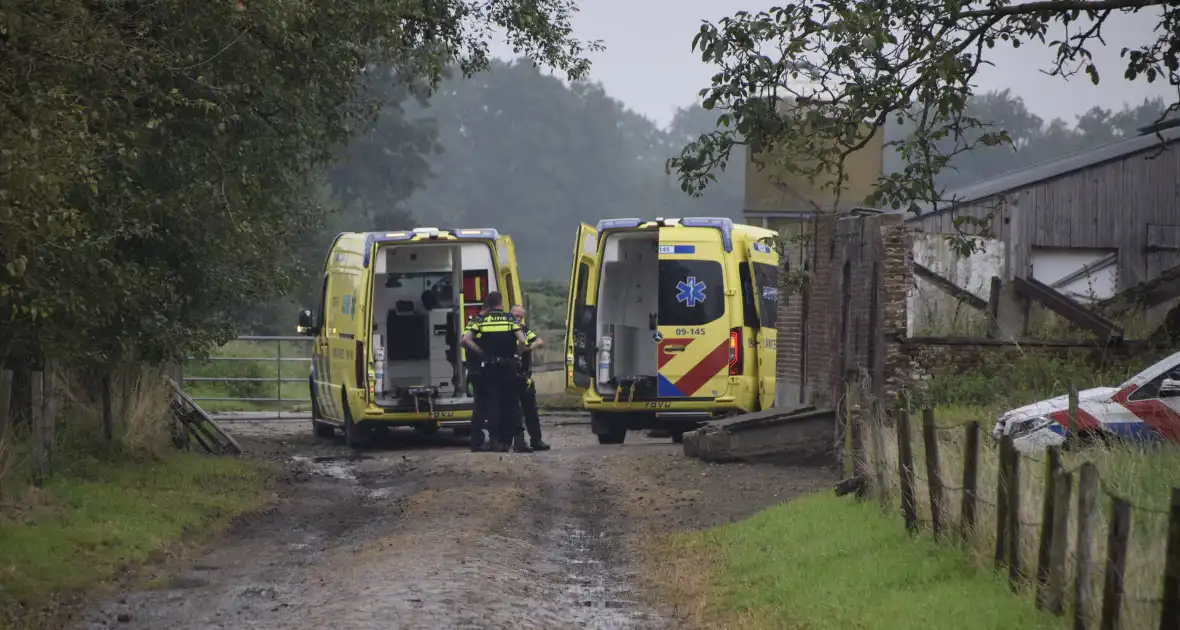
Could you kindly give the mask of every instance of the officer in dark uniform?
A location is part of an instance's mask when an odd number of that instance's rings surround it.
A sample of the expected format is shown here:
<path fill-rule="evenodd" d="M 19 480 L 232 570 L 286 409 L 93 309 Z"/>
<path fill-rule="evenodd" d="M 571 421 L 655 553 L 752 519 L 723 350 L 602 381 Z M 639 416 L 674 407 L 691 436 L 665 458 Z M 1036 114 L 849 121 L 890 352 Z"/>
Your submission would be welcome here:
<path fill-rule="evenodd" d="M 480 368 L 480 359 L 476 353 L 469 351 L 465 353 L 467 375 L 466 380 L 469 393 L 474 399 L 470 439 L 470 443 L 472 452 L 484 452 L 490 450 L 488 441 L 485 440 L 486 413 L 485 405 L 486 397 L 480 395 L 478 383 Z M 465 334 L 473 324 L 483 319 L 489 311 L 489 307 L 485 303 L 480 312 L 474 316 L 464 329 Z"/>
<path fill-rule="evenodd" d="M 520 402 L 524 419 L 524 425 L 527 431 L 532 449 L 541 451 L 550 450 L 550 446 L 542 440 L 539 413 L 537 403 L 535 384 L 532 379 L 531 365 L 533 352 L 544 346 L 544 341 L 524 323 L 526 311 L 522 305 L 513 305 L 510 309 L 510 314 L 521 322 L 529 350 L 521 356 L 522 379 L 520 393 Z"/>
<path fill-rule="evenodd" d="M 486 296 L 485 303 L 489 310 L 482 319 L 471 324 L 464 333 L 462 343 L 469 352 L 476 354 L 481 362 L 477 398 L 484 397 L 482 405 L 494 451 L 532 452 L 524 440 L 523 429 L 517 431 L 515 427 L 520 425 L 519 389 L 520 361 L 517 354 L 528 350 L 521 324 L 502 309 L 503 301 L 501 293 L 493 291 Z"/>

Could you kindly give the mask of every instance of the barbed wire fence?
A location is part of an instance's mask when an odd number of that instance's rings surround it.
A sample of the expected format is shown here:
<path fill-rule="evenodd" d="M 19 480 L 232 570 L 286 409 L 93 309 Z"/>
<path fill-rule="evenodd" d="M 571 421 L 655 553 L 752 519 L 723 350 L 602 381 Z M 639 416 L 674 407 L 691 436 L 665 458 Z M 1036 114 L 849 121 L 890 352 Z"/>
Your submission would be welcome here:
<path fill-rule="evenodd" d="M 940 541 L 960 547 L 979 561 L 1005 573 L 1014 591 L 1034 596 L 1037 607 L 1059 616 L 1071 615 L 1073 628 L 1180 628 L 1180 488 L 1149 487 L 1153 458 L 1175 456 L 1134 447 L 1090 445 L 1083 450 L 1072 436 L 1062 446 L 1048 446 L 1039 456 L 1018 452 L 1010 436 L 983 439 L 984 426 L 977 420 L 941 423 L 933 409 L 912 410 L 904 393 L 886 407 L 856 383 L 849 386 L 839 438 L 854 478 L 840 484 L 844 492 L 853 487 L 861 500 L 876 499 L 884 511 L 901 514 L 904 526 L 915 535 L 929 533 Z"/>

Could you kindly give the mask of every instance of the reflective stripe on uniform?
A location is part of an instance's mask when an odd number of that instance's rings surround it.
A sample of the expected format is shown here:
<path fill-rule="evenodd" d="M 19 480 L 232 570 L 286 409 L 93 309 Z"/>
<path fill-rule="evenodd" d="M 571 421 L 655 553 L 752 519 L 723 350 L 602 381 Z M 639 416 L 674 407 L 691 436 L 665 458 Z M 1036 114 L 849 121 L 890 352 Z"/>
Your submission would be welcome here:
<path fill-rule="evenodd" d="M 485 333 L 512 333 L 520 330 L 519 325 L 509 322 L 500 322 L 486 323 L 481 324 L 474 330 L 477 337 Z"/>

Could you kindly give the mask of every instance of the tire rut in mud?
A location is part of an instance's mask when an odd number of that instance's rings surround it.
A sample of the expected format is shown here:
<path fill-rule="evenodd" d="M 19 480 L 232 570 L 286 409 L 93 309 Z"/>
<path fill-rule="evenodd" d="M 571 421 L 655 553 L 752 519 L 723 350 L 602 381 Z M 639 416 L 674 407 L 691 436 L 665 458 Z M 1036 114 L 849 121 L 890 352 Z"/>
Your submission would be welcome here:
<path fill-rule="evenodd" d="M 608 489 L 595 481 L 587 464 L 575 462 L 550 472 L 543 504 L 551 513 L 549 517 L 550 527 L 539 544 L 546 555 L 538 565 L 545 581 L 556 591 L 558 612 L 573 628 L 648 628 L 662 625 L 660 621 L 640 600 L 630 581 L 625 560 L 624 528 L 617 508 L 609 498 Z"/>

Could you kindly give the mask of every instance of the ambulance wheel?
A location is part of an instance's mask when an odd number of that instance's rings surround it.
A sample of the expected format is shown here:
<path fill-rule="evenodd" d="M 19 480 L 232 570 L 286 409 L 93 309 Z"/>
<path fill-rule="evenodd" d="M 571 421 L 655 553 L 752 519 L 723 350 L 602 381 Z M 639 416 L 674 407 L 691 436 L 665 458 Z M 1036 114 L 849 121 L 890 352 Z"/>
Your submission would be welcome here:
<path fill-rule="evenodd" d="M 314 435 L 320 438 L 332 438 L 335 434 L 335 426 L 321 420 L 313 419 L 312 422 Z"/>
<path fill-rule="evenodd" d="M 413 427 L 414 431 L 422 435 L 428 436 L 436 434 L 440 428 L 438 424 L 433 422 L 416 423 Z"/>
<path fill-rule="evenodd" d="M 591 412 L 591 425 L 592 431 L 597 437 L 600 445 L 624 444 L 628 428 L 626 414 L 608 414 Z"/>

